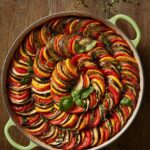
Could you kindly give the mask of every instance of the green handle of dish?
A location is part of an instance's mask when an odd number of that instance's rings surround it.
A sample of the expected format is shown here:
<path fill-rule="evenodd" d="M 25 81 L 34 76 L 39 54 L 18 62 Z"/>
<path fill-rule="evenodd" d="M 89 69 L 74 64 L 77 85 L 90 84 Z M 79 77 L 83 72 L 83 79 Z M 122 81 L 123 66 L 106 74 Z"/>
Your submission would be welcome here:
<path fill-rule="evenodd" d="M 120 14 L 117 15 L 109 19 L 109 21 L 115 25 L 116 25 L 117 20 L 122 19 L 130 23 L 133 27 L 136 33 L 136 38 L 133 40 L 131 40 L 135 47 L 137 47 L 138 43 L 139 44 L 141 37 L 141 33 L 139 28 L 136 22 L 130 17 L 126 15 Z"/>
<path fill-rule="evenodd" d="M 19 150 L 30 150 L 34 148 L 35 147 L 37 147 L 37 144 L 36 144 L 31 141 L 30 141 L 29 145 L 25 146 L 23 146 L 15 142 L 12 138 L 9 133 L 9 130 L 11 126 L 15 126 L 14 122 L 10 119 L 9 119 L 5 126 L 4 131 L 4 133 L 9 143 L 15 148 Z"/>

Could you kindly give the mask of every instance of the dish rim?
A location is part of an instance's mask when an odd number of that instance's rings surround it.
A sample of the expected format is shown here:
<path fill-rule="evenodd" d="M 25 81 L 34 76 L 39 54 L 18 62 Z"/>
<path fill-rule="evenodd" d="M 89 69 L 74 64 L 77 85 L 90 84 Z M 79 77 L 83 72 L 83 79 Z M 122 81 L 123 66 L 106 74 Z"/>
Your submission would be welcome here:
<path fill-rule="evenodd" d="M 100 145 L 92 148 L 89 148 L 93 150 L 100 149 L 101 149 L 109 145 L 121 136 L 129 127 L 131 125 L 137 114 L 141 105 L 143 95 L 144 87 L 144 82 L 143 69 L 141 61 L 139 56 L 134 45 L 133 45 L 131 41 L 117 26 L 113 24 L 109 21 L 100 17 L 86 12 L 78 11 L 68 11 L 64 12 L 60 12 L 52 14 L 51 14 L 36 21 L 29 26 L 22 32 L 20 34 L 13 43 L 8 52 L 4 60 L 3 64 L 1 80 L 1 89 L 3 101 L 10 118 L 11 118 L 17 127 L 21 132 L 22 133 L 33 142 L 44 148 L 48 149 L 52 149 L 57 150 L 57 149 L 42 142 L 34 136 L 27 132 L 25 128 L 21 125 L 19 124 L 15 118 L 15 114 L 11 107 L 7 94 L 6 85 L 7 76 L 10 62 L 13 57 L 15 52 L 17 48 L 24 38 L 30 31 L 39 26 L 52 19 L 59 17 L 75 16 L 82 17 L 89 17 L 98 20 L 102 22 L 111 28 L 115 30 L 115 32 L 119 34 L 123 37 L 130 47 L 134 54 L 134 56 L 137 62 L 139 67 L 140 81 L 140 89 L 139 96 L 138 98 L 136 107 L 133 112 L 129 119 L 122 129 L 116 134 L 107 141 Z"/>

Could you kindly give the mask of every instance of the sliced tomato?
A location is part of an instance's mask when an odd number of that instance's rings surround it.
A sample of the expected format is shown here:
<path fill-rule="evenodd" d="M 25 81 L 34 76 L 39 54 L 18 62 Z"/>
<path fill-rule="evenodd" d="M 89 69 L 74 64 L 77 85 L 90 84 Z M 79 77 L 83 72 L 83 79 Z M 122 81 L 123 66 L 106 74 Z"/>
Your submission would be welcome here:
<path fill-rule="evenodd" d="M 33 116 L 29 116 L 27 119 L 27 124 L 30 125 L 34 123 L 38 120 L 40 119 L 40 114 L 37 114 Z"/>
<path fill-rule="evenodd" d="M 35 115 L 28 116 L 25 118 L 26 122 L 25 120 L 25 125 L 30 126 L 34 123 L 38 121 L 40 118 L 40 114 L 33 114 Z M 17 116 L 18 120 L 20 124 L 24 125 L 24 117 L 21 116 Z"/>
<path fill-rule="evenodd" d="M 87 127 L 90 121 L 90 112 L 87 112 L 84 116 L 80 125 L 78 129 L 79 130 L 81 130 Z"/>
<path fill-rule="evenodd" d="M 45 104 L 51 104 L 49 103 L 53 102 L 53 100 L 51 96 L 46 97 L 42 96 L 37 95 L 39 94 L 36 94 L 32 95 L 35 101 L 35 102 Z"/>
<path fill-rule="evenodd" d="M 26 73 L 24 74 L 28 73 L 28 70 L 27 69 L 15 66 L 14 65 L 14 70 L 15 68 L 16 72 L 21 73 Z"/>
<path fill-rule="evenodd" d="M 114 55 L 115 59 L 116 58 L 120 56 L 129 56 L 129 54 L 122 51 L 120 51 L 116 53 Z"/>
<path fill-rule="evenodd" d="M 90 109 L 94 108 L 97 104 L 97 98 L 95 90 L 94 92 L 89 95 L 90 102 L 89 107 Z"/>
<path fill-rule="evenodd" d="M 61 56 L 63 56 L 63 53 L 61 49 L 62 49 L 62 45 L 60 44 L 59 46 L 59 44 L 63 39 L 65 35 L 63 34 L 62 34 L 58 37 L 57 42 L 57 47 L 56 45 L 57 50 L 57 53 Z"/>
<path fill-rule="evenodd" d="M 35 62 L 33 66 L 33 70 L 35 75 L 40 78 L 47 78 L 51 76 L 51 74 L 50 73 L 46 73 L 39 69 L 36 62 Z"/>
<path fill-rule="evenodd" d="M 41 46 L 45 46 L 45 44 L 42 38 L 41 31 L 40 29 L 38 32 L 38 39 L 41 45 Z"/>
<path fill-rule="evenodd" d="M 75 19 L 70 21 L 66 24 L 65 29 L 65 33 L 71 34 L 71 33 L 75 31 L 73 30 L 80 20 L 81 19 Z"/>
<path fill-rule="evenodd" d="M 109 129 L 105 127 L 103 128 L 104 136 L 104 142 L 108 140 L 109 136 Z"/>
<path fill-rule="evenodd" d="M 112 75 L 119 79 L 119 77 L 118 73 L 114 70 L 110 68 L 103 68 L 103 73 L 107 76 L 108 75 Z"/>
<path fill-rule="evenodd" d="M 83 74 L 83 87 L 85 88 L 89 87 L 90 83 L 89 77 L 85 74 L 84 76 Z"/>
<path fill-rule="evenodd" d="M 94 23 L 96 21 L 94 20 L 86 20 L 82 21 L 82 24 L 78 31 L 78 33 L 83 33 L 84 29 L 85 31 L 86 25 L 87 27 L 90 23 Z"/>
<path fill-rule="evenodd" d="M 13 93 L 13 91 L 9 90 L 9 96 L 15 99 L 15 100 L 19 100 L 17 101 L 24 99 L 28 99 L 28 98 L 30 94 L 29 90 L 23 91 L 25 92 Z"/>
<path fill-rule="evenodd" d="M 62 70 L 63 65 L 62 62 L 60 62 L 56 65 L 56 69 L 57 70 L 53 71 L 53 76 L 55 79 L 57 75 L 57 78 L 60 78 L 60 81 L 62 80 L 63 81 L 68 81 L 69 79 L 64 73 Z M 58 80 L 59 80 L 59 79 L 58 79 Z"/>
<path fill-rule="evenodd" d="M 102 35 L 98 32 L 94 31 L 92 34 L 92 37 L 95 39 L 100 39 L 98 38 Z"/>
<path fill-rule="evenodd" d="M 86 66 L 82 68 L 82 72 L 85 73 L 89 74 L 87 73 L 89 70 L 93 70 L 93 73 L 96 69 L 96 71 L 100 71 L 102 73 L 100 70 L 100 69 L 97 68 L 97 66 Z"/>
<path fill-rule="evenodd" d="M 46 112 L 42 112 L 41 114 L 46 118 L 50 118 L 51 117 L 58 112 L 58 111 L 55 107 L 50 110 L 52 111 Z"/>
<path fill-rule="evenodd" d="M 101 117 L 100 115 L 100 111 L 98 107 L 94 110 L 94 114 L 93 118 L 94 118 L 89 127 L 95 127 L 100 123 L 102 115 Z"/>
<path fill-rule="evenodd" d="M 72 58 L 72 63 L 76 66 L 78 62 L 78 60 L 82 57 L 89 58 L 90 60 L 90 56 L 86 54 L 85 54 L 81 53 L 83 54 L 78 54 L 73 57 Z"/>
<path fill-rule="evenodd" d="M 118 91 L 113 87 L 114 86 L 109 84 L 108 87 L 108 91 L 112 94 L 114 103 L 116 106 L 118 104 L 120 95 Z"/>
<path fill-rule="evenodd" d="M 120 64 L 122 65 L 120 66 L 127 68 L 131 70 L 135 73 L 136 73 L 137 76 L 139 76 L 138 72 L 139 72 L 138 68 L 136 68 L 132 65 L 126 62 L 127 63 L 124 62 Z"/>
<path fill-rule="evenodd" d="M 75 106 L 68 112 L 73 113 L 80 113 L 84 111 L 84 108 L 83 107 Z"/>
<path fill-rule="evenodd" d="M 58 128 L 56 129 L 55 130 L 55 131 L 53 135 L 44 141 L 47 143 L 48 144 L 49 144 L 53 142 L 57 139 L 60 132 L 59 130 L 61 129 Z"/>
<path fill-rule="evenodd" d="M 124 114 L 124 119 L 125 121 L 129 118 L 130 114 L 130 113 L 127 107 L 125 106 L 121 106 L 122 111 Z"/>
<path fill-rule="evenodd" d="M 87 130 L 82 132 L 85 132 L 85 137 L 82 141 L 82 143 L 78 145 L 76 149 L 78 150 L 82 150 L 90 146 L 92 142 L 92 138 L 91 131 L 89 130 Z"/>
<path fill-rule="evenodd" d="M 57 125 L 61 124 L 69 115 L 70 114 L 66 113 L 59 119 L 55 120 L 50 120 L 50 124 Z"/>
<path fill-rule="evenodd" d="M 58 35 L 54 37 L 54 42 L 53 44 L 54 50 L 57 54 L 58 52 L 57 50 L 58 40 L 61 35 Z"/>
<path fill-rule="evenodd" d="M 33 103 L 31 102 L 23 106 L 15 106 L 15 105 L 11 107 L 15 110 L 13 111 L 20 112 L 25 112 L 33 107 Z"/>
<path fill-rule="evenodd" d="M 58 78 L 58 77 L 53 75 L 52 78 L 53 82 L 56 84 L 58 84 L 56 85 L 60 87 L 61 88 L 65 88 L 63 89 L 67 88 L 67 87 L 66 83 L 62 82 L 62 80 Z M 55 75 L 56 75 L 56 74 L 55 73 Z"/>
<path fill-rule="evenodd" d="M 63 96 L 58 96 L 60 95 L 55 94 L 55 92 L 51 90 L 51 92 L 50 92 L 53 99 L 59 102 L 60 100 Z"/>
<path fill-rule="evenodd" d="M 32 130 L 29 129 L 30 133 L 35 136 L 40 136 L 45 133 L 46 133 L 47 130 L 48 132 L 49 127 L 48 122 L 47 124 L 46 122 L 42 124 L 39 128 L 40 129 L 36 129 L 34 130 L 36 131 Z"/>
<path fill-rule="evenodd" d="M 65 144 L 62 148 L 62 149 L 67 150 L 73 149 L 75 146 L 77 140 L 73 132 L 70 132 L 69 142 Z"/>
<path fill-rule="evenodd" d="M 70 128 L 75 126 L 78 121 L 79 117 L 75 114 L 70 114 L 71 117 L 67 120 L 68 121 L 63 124 L 62 123 L 62 127 L 69 127 Z"/>
<path fill-rule="evenodd" d="M 26 46 L 27 50 L 28 50 L 33 54 L 37 53 L 36 52 L 36 49 L 32 46 L 29 40 L 29 35 L 26 39 Z"/>
<path fill-rule="evenodd" d="M 81 37 L 82 36 L 76 35 L 74 36 L 73 36 L 69 39 L 68 44 L 68 48 L 69 52 L 71 55 L 75 55 L 76 54 L 75 47 L 75 41 Z"/>
<path fill-rule="evenodd" d="M 115 133 L 119 132 L 119 131 L 121 127 L 121 121 L 117 114 L 116 113 L 118 112 L 116 112 L 112 114 L 113 120 L 114 118 L 115 128 Z"/>
<path fill-rule="evenodd" d="M 42 47 L 40 50 L 39 55 L 39 59 L 41 64 L 45 65 L 46 61 L 44 58 L 43 53 L 46 47 Z"/>

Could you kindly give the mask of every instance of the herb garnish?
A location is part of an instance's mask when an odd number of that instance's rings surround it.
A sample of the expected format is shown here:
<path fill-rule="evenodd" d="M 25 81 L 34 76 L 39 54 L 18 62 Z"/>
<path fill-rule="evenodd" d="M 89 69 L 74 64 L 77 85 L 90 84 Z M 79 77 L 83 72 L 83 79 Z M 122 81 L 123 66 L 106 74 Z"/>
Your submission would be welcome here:
<path fill-rule="evenodd" d="M 133 106 L 133 101 L 129 99 L 126 97 L 124 97 L 120 102 L 121 105 L 129 106 Z"/>
<path fill-rule="evenodd" d="M 83 45 L 77 43 L 76 42 L 74 46 L 75 50 L 79 53 L 81 53 L 85 52 L 85 47 L 84 49 Z"/>
<path fill-rule="evenodd" d="M 28 70 L 29 74 L 23 77 L 20 82 L 22 83 L 20 84 L 25 84 L 29 82 L 29 80 L 30 82 L 33 75 L 33 63 L 30 59 L 28 62 L 27 60 L 27 65 L 29 69 Z"/>
<path fill-rule="evenodd" d="M 80 43 L 75 43 L 74 47 L 77 52 L 80 53 L 87 52 L 93 49 L 97 43 L 97 41 L 95 40 L 91 40 L 91 41 L 83 45 L 79 44 Z"/>
<path fill-rule="evenodd" d="M 76 106 L 85 107 L 85 104 L 83 100 L 87 98 L 94 90 L 95 89 L 91 86 L 89 86 L 89 87 L 81 89 L 82 90 L 71 91 L 71 96 L 66 96 L 62 98 L 61 98 L 59 106 L 60 110 L 65 111 L 67 111 L 71 109 L 74 105 L 74 104 L 78 105 Z"/>
<path fill-rule="evenodd" d="M 100 2 L 97 3 L 101 5 L 103 4 L 104 9 L 102 10 L 105 12 L 107 12 L 108 9 L 109 11 L 111 7 L 112 8 L 117 4 L 121 3 L 122 2 L 128 4 L 136 5 L 140 5 L 140 0 L 106 0 L 102 1 L 102 3 Z M 81 3 L 83 7 L 88 7 L 88 6 L 85 2 L 85 0 L 76 0 L 80 5 Z M 117 12 L 117 10 L 115 10 L 113 11 Z"/>
<path fill-rule="evenodd" d="M 111 42 L 107 39 L 106 35 L 102 34 L 101 35 L 101 39 L 104 44 L 107 50 L 108 49 L 109 49 L 111 45 Z"/>
<path fill-rule="evenodd" d="M 20 83 L 21 81 L 21 84 L 25 84 L 29 82 L 31 79 L 31 78 L 30 74 L 25 76 L 21 79 Z"/>

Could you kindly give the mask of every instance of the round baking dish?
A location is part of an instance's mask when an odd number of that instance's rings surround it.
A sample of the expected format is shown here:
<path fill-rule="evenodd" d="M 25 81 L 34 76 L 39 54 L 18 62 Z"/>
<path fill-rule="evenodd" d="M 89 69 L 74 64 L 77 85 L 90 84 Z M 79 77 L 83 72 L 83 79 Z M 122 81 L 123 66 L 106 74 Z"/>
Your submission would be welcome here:
<path fill-rule="evenodd" d="M 9 100 L 7 95 L 6 82 L 7 78 L 7 74 L 9 67 L 10 62 L 12 58 L 14 55 L 16 49 L 25 36 L 34 28 L 35 28 L 48 21 L 49 20 L 59 17 L 75 16 L 84 17 L 89 17 L 100 21 L 107 25 L 109 27 L 113 29 L 120 35 L 124 38 L 130 47 L 133 52 L 138 64 L 140 72 L 139 71 L 140 77 L 140 90 L 138 99 L 136 107 L 132 115 L 129 119 L 124 127 L 114 136 L 107 141 L 100 145 L 91 149 L 95 150 L 93 149 L 99 149 L 103 148 L 111 143 L 120 137 L 126 130 L 131 124 L 136 116 L 141 104 L 142 100 L 143 93 L 144 87 L 143 71 L 140 59 L 138 54 L 136 50 L 136 48 L 140 40 L 141 34 L 139 29 L 137 25 L 133 19 L 125 15 L 119 14 L 115 16 L 108 20 L 102 19 L 97 16 L 83 12 L 61 12 L 59 13 L 50 15 L 43 18 L 37 21 L 31 25 L 20 34 L 13 44 L 8 53 L 5 59 L 2 72 L 2 79 L 1 77 L 2 84 L 1 88 L 3 99 L 10 117 L 10 118 L 7 123 L 4 130 L 5 135 L 10 144 L 17 149 L 28 150 L 33 148 L 37 146 L 40 146 L 47 149 L 56 149 L 42 142 L 30 134 L 26 132 L 24 128 L 16 121 L 15 114 L 12 109 L 10 105 Z M 9 128 L 12 126 L 17 126 L 17 127 L 25 136 L 29 138 L 30 142 L 28 146 L 23 146 L 15 142 L 11 137 L 9 133 Z M 130 40 L 116 25 L 116 23 L 118 19 L 122 19 L 130 23 L 135 30 L 136 32 L 136 37 L 134 40 Z"/>

